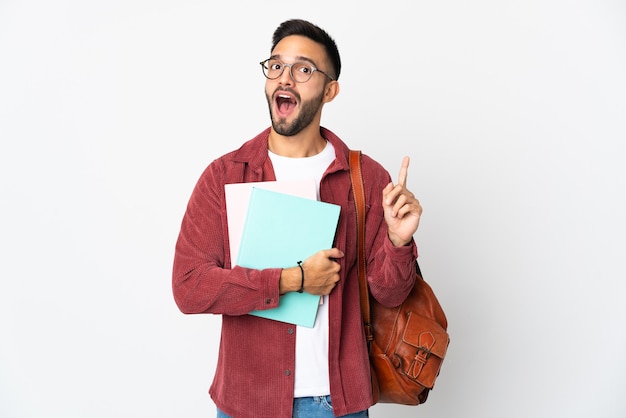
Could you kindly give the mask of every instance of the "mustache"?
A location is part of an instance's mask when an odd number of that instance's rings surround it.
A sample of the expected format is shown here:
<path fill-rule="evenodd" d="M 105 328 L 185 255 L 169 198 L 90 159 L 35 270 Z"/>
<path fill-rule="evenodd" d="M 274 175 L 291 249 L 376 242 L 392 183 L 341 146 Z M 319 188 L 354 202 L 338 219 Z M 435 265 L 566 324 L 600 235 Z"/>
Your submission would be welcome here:
<path fill-rule="evenodd" d="M 296 97 L 299 102 L 301 99 L 300 95 L 294 90 L 288 87 L 278 87 L 273 93 L 273 97 L 282 92 L 287 93 L 289 93 Z"/>

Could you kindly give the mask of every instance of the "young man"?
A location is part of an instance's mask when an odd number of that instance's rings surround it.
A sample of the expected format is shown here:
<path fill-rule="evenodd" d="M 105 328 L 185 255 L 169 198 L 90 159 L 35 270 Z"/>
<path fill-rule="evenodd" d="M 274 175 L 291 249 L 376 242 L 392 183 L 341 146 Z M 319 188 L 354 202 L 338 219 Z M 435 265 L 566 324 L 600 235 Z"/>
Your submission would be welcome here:
<path fill-rule="evenodd" d="M 372 403 L 369 362 L 360 311 L 358 286 L 355 205 L 351 191 L 347 145 L 330 131 L 320 126 L 322 108 L 339 94 L 340 57 L 334 40 L 321 28 L 302 20 L 289 20 L 281 24 L 274 33 L 270 58 L 261 63 L 266 79 L 265 89 L 272 125 L 236 150 L 212 162 L 201 176 L 190 198 L 176 246 L 173 273 L 173 293 L 178 306 L 183 313 L 210 313 L 222 315 L 222 330 L 216 374 L 209 391 L 218 409 L 218 417 L 253 418 L 366 416 Z M 334 247 L 316 253 L 294 267 L 257 270 L 234 266 L 229 251 L 224 185 L 229 183 L 303 179 L 314 178 L 320 200 L 342 206 Z M 418 201 L 406 187 L 408 157 L 402 161 L 398 184 L 393 184 L 387 170 L 364 154 L 362 164 L 367 204 L 366 243 L 368 280 L 371 293 L 382 305 L 397 306 L 404 300 L 414 283 L 417 252 L 413 237 L 418 227 L 422 209 Z M 276 308 L 281 294 L 301 290 L 303 273 L 304 292 L 323 296 L 314 327 L 308 328 L 248 315 L 250 311 Z M 294 231 L 294 240 L 308 239 Z"/>

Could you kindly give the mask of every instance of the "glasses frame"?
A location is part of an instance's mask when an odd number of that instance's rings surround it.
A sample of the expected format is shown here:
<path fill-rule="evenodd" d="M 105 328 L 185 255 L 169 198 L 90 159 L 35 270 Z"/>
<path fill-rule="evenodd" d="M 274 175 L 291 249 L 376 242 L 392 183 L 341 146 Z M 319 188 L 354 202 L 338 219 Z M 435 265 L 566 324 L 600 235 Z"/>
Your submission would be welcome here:
<path fill-rule="evenodd" d="M 297 81 L 294 77 L 292 71 L 292 66 L 294 65 L 303 63 L 303 61 L 296 62 L 291 64 L 285 63 L 276 58 L 269 58 L 259 63 L 261 65 L 263 74 L 267 79 L 272 80 L 278 79 L 283 74 L 285 67 L 289 67 L 289 74 L 292 80 L 297 83 L 305 83 L 309 81 L 312 77 L 315 72 L 319 72 L 327 77 L 332 81 L 335 81 L 335 78 L 334 78 L 325 72 L 319 69 L 314 65 L 310 63 L 306 63 L 312 70 L 310 75 L 308 79 L 304 81 Z M 279 74 L 275 77 L 271 78 L 267 75 L 265 71 L 266 65 L 270 60 L 275 60 L 281 64 L 281 69 Z"/>

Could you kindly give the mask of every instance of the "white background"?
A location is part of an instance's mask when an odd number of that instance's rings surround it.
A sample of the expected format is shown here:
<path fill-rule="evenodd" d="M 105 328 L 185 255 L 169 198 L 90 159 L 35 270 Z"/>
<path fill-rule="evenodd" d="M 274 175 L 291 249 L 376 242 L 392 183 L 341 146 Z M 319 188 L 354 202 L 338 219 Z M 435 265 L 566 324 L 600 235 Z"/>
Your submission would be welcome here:
<path fill-rule="evenodd" d="M 412 156 L 408 183 L 426 208 L 417 238 L 422 269 L 446 309 L 452 341 L 437 384 L 427 403 L 418 407 L 376 405 L 372 417 L 522 418 L 531 417 L 624 417 L 626 413 L 626 291 L 624 261 L 626 174 L 626 3 L 618 0 L 336 1 L 251 1 L 137 0 L 88 1 L 0 0 L 0 182 L 1 186 L 0 407 L 1 417 L 213 417 L 216 411 L 207 394 L 217 356 L 219 316 L 181 314 L 173 302 L 170 285 L 174 245 L 186 203 L 197 178 L 209 162 L 257 134 L 269 124 L 259 62 L 268 56 L 273 29 L 286 18 L 301 17 L 319 24 L 336 37 L 342 56 L 341 95 L 325 108 L 322 124 L 384 164 L 395 178 L 403 154 Z"/>

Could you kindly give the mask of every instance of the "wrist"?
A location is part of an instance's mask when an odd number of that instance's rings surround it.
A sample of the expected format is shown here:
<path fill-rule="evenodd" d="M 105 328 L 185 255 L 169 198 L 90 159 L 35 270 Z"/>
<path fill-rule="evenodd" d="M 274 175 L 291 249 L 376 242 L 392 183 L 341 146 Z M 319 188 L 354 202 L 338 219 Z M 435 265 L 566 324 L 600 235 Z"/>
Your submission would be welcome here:
<path fill-rule="evenodd" d="M 300 289 L 301 285 L 301 272 L 300 268 L 296 266 L 296 267 L 285 268 L 281 270 L 280 278 L 279 283 L 279 290 L 280 294 L 283 294 L 291 292 L 296 292 Z"/>
<path fill-rule="evenodd" d="M 407 246 L 412 242 L 413 238 L 412 236 L 408 241 L 407 241 L 400 238 L 392 234 L 388 234 L 388 238 L 391 243 L 394 247 L 398 247 Z"/>

